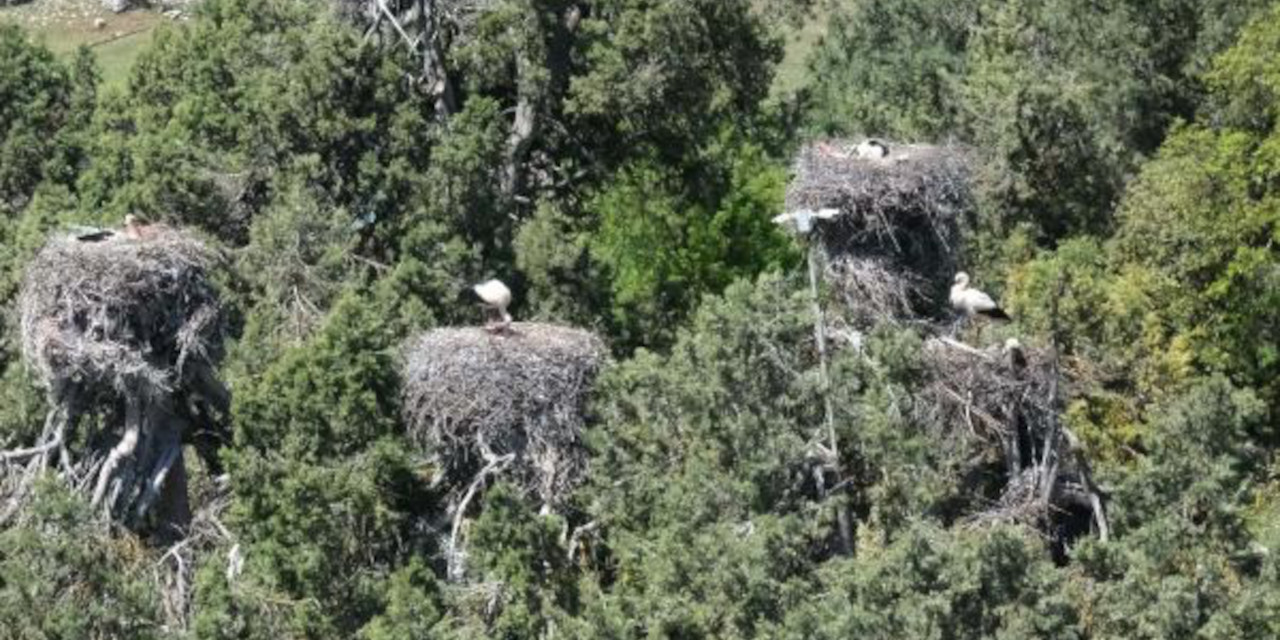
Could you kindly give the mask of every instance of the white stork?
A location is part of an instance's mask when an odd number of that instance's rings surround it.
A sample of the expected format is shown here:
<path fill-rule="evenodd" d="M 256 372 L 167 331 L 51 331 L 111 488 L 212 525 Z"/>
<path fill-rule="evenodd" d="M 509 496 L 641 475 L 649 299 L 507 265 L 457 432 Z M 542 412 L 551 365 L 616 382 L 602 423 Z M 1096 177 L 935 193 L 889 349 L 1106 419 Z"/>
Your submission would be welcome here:
<path fill-rule="evenodd" d="M 1023 347 L 1017 338 L 1009 337 L 1005 342 L 1001 351 L 1007 359 L 1008 364 L 1015 372 L 1019 372 L 1026 368 L 1027 364 L 1027 359 Z"/>
<path fill-rule="evenodd" d="M 774 217 L 772 221 L 794 233 L 805 235 L 812 231 L 815 221 L 829 221 L 839 216 L 840 209 L 824 208 L 816 211 L 808 209 L 799 209 L 783 213 Z"/>
<path fill-rule="evenodd" d="M 1009 317 L 989 295 L 979 290 L 969 287 L 969 275 L 963 271 L 956 274 L 950 293 L 950 302 L 953 308 L 961 312 L 967 318 L 980 315 L 999 320 L 1009 320 Z"/>
<path fill-rule="evenodd" d="M 866 159 L 883 159 L 888 156 L 889 150 L 886 144 L 879 140 L 875 139 L 868 139 L 857 145 L 856 152 L 859 158 Z"/>
<path fill-rule="evenodd" d="M 507 309 L 513 299 L 510 289 L 502 282 L 496 279 L 490 279 L 471 288 L 483 306 L 497 316 L 498 321 L 488 320 L 485 328 L 492 331 L 502 331 L 508 328 L 512 322 L 512 318 Z"/>

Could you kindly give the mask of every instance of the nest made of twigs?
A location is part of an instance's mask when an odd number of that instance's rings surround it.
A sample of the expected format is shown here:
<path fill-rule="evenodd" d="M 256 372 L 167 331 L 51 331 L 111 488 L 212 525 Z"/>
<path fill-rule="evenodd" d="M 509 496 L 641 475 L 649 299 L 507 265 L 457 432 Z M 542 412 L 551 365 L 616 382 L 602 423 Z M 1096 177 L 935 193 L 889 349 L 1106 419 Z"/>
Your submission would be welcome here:
<path fill-rule="evenodd" d="M 987 454 L 978 459 L 1002 459 L 1004 480 L 998 494 L 980 497 L 969 521 L 976 524 L 1003 522 L 1034 526 L 1053 538 L 1062 536 L 1058 522 L 1068 513 L 1091 513 L 1096 531 L 1105 539 L 1107 532 L 1105 511 L 1081 445 L 1061 419 L 1064 380 L 1051 351 L 1014 344 L 977 349 L 944 337 L 928 340 L 924 353 L 928 382 L 916 402 L 915 417 L 948 439 L 972 445 Z"/>
<path fill-rule="evenodd" d="M 1056 419 L 1058 408 L 1053 405 L 1054 372 L 1050 357 L 1041 350 L 1023 347 L 992 346 L 985 349 L 977 349 L 950 339 L 943 338 L 927 340 L 923 354 L 928 381 L 917 407 L 917 414 L 923 422 L 967 438 L 997 445 L 1021 429 L 1037 436 L 1049 429 Z"/>
<path fill-rule="evenodd" d="M 217 255 L 190 234 L 174 229 L 156 226 L 144 241 L 118 233 L 92 243 L 70 235 L 53 237 L 28 266 L 19 301 L 24 357 L 48 389 L 72 384 L 90 392 L 164 392 L 180 384 L 191 363 L 213 366 L 222 358 L 222 319 L 216 291 L 208 275 Z"/>
<path fill-rule="evenodd" d="M 475 475 L 477 469 L 510 455 L 510 468 L 519 486 L 539 497 L 544 504 L 557 505 L 567 498 L 582 476 L 587 462 L 581 435 L 586 422 L 585 407 L 592 384 L 608 353 L 600 338 L 584 330 L 538 323 L 515 323 L 507 331 L 495 333 L 482 328 L 446 328 L 429 331 L 411 342 L 406 350 L 407 370 L 403 405 L 412 438 L 442 465 L 446 482 L 460 488 Z"/>
<path fill-rule="evenodd" d="M 935 234 L 946 234 L 951 231 L 950 224 L 971 205 L 970 176 L 971 154 L 964 147 L 889 143 L 889 153 L 883 158 L 861 158 L 848 141 L 821 141 L 803 147 L 794 164 L 794 176 L 786 196 L 786 205 L 789 210 L 835 208 L 842 212 L 835 222 L 837 226 L 849 225 L 848 232 L 855 237 L 870 236 L 877 242 L 893 243 L 896 229 L 910 222 L 926 222 Z"/>
<path fill-rule="evenodd" d="M 846 141 L 818 141 L 803 148 L 795 161 L 793 178 L 785 198 L 788 211 L 837 209 L 837 216 L 817 222 L 814 235 L 839 277 L 832 281 L 838 286 L 849 285 L 850 303 L 856 297 L 862 314 L 875 319 L 898 319 L 914 314 L 931 316 L 955 272 L 960 250 L 959 219 L 973 207 L 970 183 L 971 154 L 962 147 L 888 143 L 888 154 L 882 158 L 860 158 L 853 144 Z"/>

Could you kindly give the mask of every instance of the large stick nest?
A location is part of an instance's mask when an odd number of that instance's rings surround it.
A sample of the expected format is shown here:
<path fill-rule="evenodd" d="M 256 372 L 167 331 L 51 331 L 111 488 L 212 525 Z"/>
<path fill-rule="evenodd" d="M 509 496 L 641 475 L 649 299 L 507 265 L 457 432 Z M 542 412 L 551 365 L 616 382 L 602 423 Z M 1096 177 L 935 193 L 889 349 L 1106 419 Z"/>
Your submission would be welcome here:
<path fill-rule="evenodd" d="M 167 393 L 191 374 L 191 363 L 214 367 L 223 355 L 221 314 L 216 293 L 207 274 L 217 256 L 196 239 L 175 229 L 156 227 L 144 242 L 116 234 L 98 242 L 82 242 L 71 236 L 55 237 L 29 264 L 19 300 L 24 356 L 50 390 L 72 384 L 90 396 L 102 393 Z"/>
<path fill-rule="evenodd" d="M 905 318 L 913 312 L 924 315 L 932 314 L 956 270 L 960 248 L 959 225 L 961 216 L 972 208 L 970 181 L 971 154 L 962 147 L 888 144 L 889 152 L 884 158 L 862 158 L 847 141 L 820 141 L 803 148 L 795 161 L 794 176 L 785 199 L 788 211 L 834 209 L 840 213 L 833 218 L 819 221 L 815 229 L 816 238 L 829 260 L 828 276 L 857 314 L 868 321 Z"/>
<path fill-rule="evenodd" d="M 416 442 L 437 459 L 450 486 L 460 490 L 483 468 L 510 455 L 509 472 L 520 486 L 549 505 L 562 504 L 581 478 L 587 462 L 582 440 L 587 396 L 607 353 L 603 341 L 588 331 L 537 323 L 515 323 L 506 332 L 494 333 L 478 328 L 449 328 L 430 331 L 410 343 L 406 352 L 407 368 L 404 403 L 406 421 Z"/>
<path fill-rule="evenodd" d="M 1061 524 L 1069 514 L 1083 515 L 1088 527 L 1106 538 L 1107 524 L 1099 492 L 1093 484 L 1090 469 L 1074 435 L 1060 420 L 1061 375 L 1050 352 L 1012 344 L 980 350 L 945 338 L 928 340 L 924 353 L 928 382 L 916 405 L 916 417 L 951 440 L 961 441 L 985 453 L 976 460 L 1000 460 L 1002 483 L 998 494 L 982 497 L 972 522 L 1016 522 L 1044 529 L 1055 542 L 1064 543 Z"/>
<path fill-rule="evenodd" d="M 74 488 L 91 494 L 93 503 L 121 523 L 141 526 L 156 505 L 163 528 L 183 527 L 189 519 L 182 445 L 191 442 L 214 469 L 218 466 L 214 452 L 223 435 L 231 398 L 214 373 L 223 353 L 223 318 L 209 272 L 218 257 L 193 236 L 164 226 L 150 226 L 133 233 L 102 232 L 53 237 L 28 266 L 19 301 L 24 357 L 48 391 L 50 409 L 42 435 L 34 447 L 0 453 L 16 483 L 7 487 L 8 504 L 0 513 L 0 522 L 13 515 L 24 500 L 32 479 L 56 463 L 59 475 Z M 20 473 L 13 464 L 26 462 Z"/>

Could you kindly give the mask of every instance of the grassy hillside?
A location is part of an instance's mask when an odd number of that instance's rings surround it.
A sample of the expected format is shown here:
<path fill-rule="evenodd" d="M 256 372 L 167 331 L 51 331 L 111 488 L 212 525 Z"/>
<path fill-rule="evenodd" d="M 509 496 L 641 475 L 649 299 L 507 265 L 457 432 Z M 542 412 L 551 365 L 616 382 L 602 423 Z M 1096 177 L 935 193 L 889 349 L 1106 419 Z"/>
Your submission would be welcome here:
<path fill-rule="evenodd" d="M 155 28 L 170 20 L 157 12 L 137 10 L 116 15 L 101 8 L 100 3 L 92 0 L 36 0 L 24 5 L 0 8 L 0 23 L 18 24 L 58 55 L 70 56 L 81 46 L 88 46 L 98 58 L 106 86 L 122 86 L 133 63 L 151 39 Z M 104 21 L 101 27 L 96 26 L 98 20 Z"/>

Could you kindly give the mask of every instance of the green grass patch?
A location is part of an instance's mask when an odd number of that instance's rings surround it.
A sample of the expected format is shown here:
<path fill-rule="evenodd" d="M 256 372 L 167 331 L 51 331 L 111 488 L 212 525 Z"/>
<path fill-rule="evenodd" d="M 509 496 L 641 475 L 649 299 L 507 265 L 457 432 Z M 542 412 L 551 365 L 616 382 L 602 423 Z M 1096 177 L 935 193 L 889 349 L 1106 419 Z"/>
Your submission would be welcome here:
<path fill-rule="evenodd" d="M 87 46 L 96 56 L 106 87 L 122 87 L 126 82 L 134 61 L 150 42 L 157 27 L 169 20 L 159 14 L 143 11 L 133 11 L 117 15 L 86 8 L 51 13 L 42 8 L 41 0 L 29 4 L 0 9 L 0 23 L 17 24 L 28 32 L 33 40 L 42 43 L 57 55 L 70 58 L 79 47 Z M 100 19 L 105 23 L 100 28 L 94 23 Z"/>

